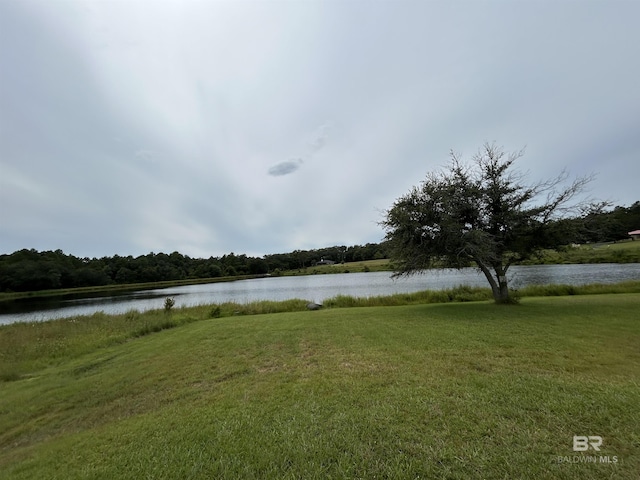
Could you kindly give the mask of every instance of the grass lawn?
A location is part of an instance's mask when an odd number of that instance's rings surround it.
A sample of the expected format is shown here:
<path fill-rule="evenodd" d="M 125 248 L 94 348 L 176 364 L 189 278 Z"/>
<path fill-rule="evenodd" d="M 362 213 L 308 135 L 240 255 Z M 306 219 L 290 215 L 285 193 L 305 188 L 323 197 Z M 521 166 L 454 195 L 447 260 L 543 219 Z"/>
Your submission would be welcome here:
<path fill-rule="evenodd" d="M 590 263 L 636 263 L 640 262 L 640 241 L 624 240 L 624 241 L 594 244 L 587 244 L 576 246 L 566 246 L 557 250 L 545 250 L 539 258 L 534 258 L 524 263 L 531 264 L 567 264 Z"/>
<path fill-rule="evenodd" d="M 387 259 L 377 259 L 375 260 L 367 260 L 342 263 L 338 263 L 331 265 L 314 265 L 302 269 L 286 270 L 281 274 L 288 276 L 323 274 L 356 273 L 365 272 L 388 271 L 393 271 L 392 263 Z"/>
<path fill-rule="evenodd" d="M 93 348 L 67 347 L 59 335 L 38 344 L 38 332 L 50 332 L 51 325 L 13 326 L 0 328 L 0 360 L 24 369 L 0 382 L 0 478 L 106 478 L 229 478 L 322 479 L 326 478 L 527 479 L 637 479 L 640 467 L 640 293 L 524 298 L 519 306 L 498 306 L 487 302 L 348 308 L 215 318 L 177 323 L 177 328 L 100 343 L 85 342 Z M 573 452 L 573 435 L 602 436 L 601 451 Z M 77 338 L 96 334 L 78 325 L 90 319 L 57 322 L 61 331 L 75 329 Z"/>

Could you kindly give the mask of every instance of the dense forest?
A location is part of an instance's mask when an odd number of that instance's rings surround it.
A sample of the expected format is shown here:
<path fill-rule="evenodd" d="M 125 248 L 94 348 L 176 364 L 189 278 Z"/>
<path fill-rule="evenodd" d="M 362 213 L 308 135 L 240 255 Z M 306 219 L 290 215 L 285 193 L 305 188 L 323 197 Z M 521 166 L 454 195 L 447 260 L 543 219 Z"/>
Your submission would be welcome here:
<path fill-rule="evenodd" d="M 636 201 L 630 207 L 618 206 L 609 210 L 606 203 L 594 204 L 587 209 L 582 216 L 575 218 L 560 220 L 556 222 L 557 230 L 563 232 L 569 241 L 564 243 L 574 243 L 578 244 L 608 242 L 617 241 L 629 238 L 628 232 L 640 229 L 640 201 Z"/>
<path fill-rule="evenodd" d="M 8 255 L 0 255 L 0 292 L 15 292 L 76 287 L 221 277 L 222 276 L 272 274 L 287 270 L 297 270 L 309 267 L 324 259 L 339 263 L 387 258 L 387 250 L 384 242 L 379 244 L 369 243 L 362 246 L 337 246 L 313 250 L 297 250 L 290 253 L 269 255 L 259 258 L 230 254 L 206 259 L 194 258 L 175 252 L 170 254 L 154 253 L 136 257 L 115 255 L 111 257 L 93 258 L 80 258 L 64 253 L 60 250 L 39 252 L 33 249 L 24 249 Z M 628 231 L 640 229 L 640 202 L 635 202 L 632 206 L 607 209 L 605 204 L 593 206 L 579 217 L 557 221 L 555 231 L 558 244 L 607 242 L 628 239 Z"/>
<path fill-rule="evenodd" d="M 271 274 L 287 270 L 303 269 L 314 265 L 322 259 L 337 262 L 347 262 L 385 258 L 384 244 L 367 244 L 363 246 L 339 246 L 314 250 L 297 250 L 291 253 L 269 255 L 259 258 L 230 254 L 206 259 L 194 258 L 175 252 L 170 254 L 152 253 L 136 257 L 115 255 L 111 257 L 93 258 L 80 258 L 66 254 L 60 250 L 39 252 L 33 249 L 23 249 L 12 254 L 0 256 L 0 291 L 7 292 L 33 291 L 37 290 L 134 283 L 221 277 L 225 276 Z"/>

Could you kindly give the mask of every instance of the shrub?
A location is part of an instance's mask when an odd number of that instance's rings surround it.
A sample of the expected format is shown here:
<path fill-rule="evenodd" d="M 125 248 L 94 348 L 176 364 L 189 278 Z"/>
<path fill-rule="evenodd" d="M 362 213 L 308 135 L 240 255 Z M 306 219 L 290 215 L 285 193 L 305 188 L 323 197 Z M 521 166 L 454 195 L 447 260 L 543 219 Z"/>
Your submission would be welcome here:
<path fill-rule="evenodd" d="M 175 300 L 173 298 L 167 297 L 164 302 L 164 309 L 167 313 L 171 311 L 175 304 Z"/>

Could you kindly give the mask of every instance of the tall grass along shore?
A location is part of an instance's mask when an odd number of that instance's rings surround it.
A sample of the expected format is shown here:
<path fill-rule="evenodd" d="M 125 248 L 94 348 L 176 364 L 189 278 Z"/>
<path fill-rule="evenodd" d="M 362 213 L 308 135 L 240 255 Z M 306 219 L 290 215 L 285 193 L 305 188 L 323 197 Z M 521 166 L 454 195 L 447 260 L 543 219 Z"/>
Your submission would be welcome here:
<path fill-rule="evenodd" d="M 473 478 L 636 479 L 640 470 L 640 321 L 640 281 L 613 286 L 547 287 L 546 291 L 524 289 L 518 306 L 499 306 L 485 300 L 488 290 L 466 288 L 364 299 L 337 296 L 318 311 L 308 311 L 304 300 L 213 305 L 110 316 L 103 315 L 0 326 L 0 479 L 56 478 L 433 478 L 464 479 Z"/>

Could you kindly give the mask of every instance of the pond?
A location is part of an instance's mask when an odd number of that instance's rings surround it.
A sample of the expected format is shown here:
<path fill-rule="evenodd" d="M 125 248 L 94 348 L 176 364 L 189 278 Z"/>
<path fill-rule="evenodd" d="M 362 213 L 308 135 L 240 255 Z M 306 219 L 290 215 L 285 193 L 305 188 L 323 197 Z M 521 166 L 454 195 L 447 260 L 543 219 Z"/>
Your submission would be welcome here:
<path fill-rule="evenodd" d="M 177 307 L 228 302 L 245 303 L 263 300 L 279 301 L 295 298 L 321 303 L 326 299 L 342 294 L 357 297 L 368 297 L 420 291 L 445 289 L 461 285 L 488 287 L 487 279 L 475 269 L 468 268 L 460 270 L 447 269 L 430 271 L 410 277 L 391 278 L 391 272 L 350 273 L 283 277 L 269 277 L 220 283 L 202 284 L 132 292 L 117 295 L 77 299 L 33 299 L 0 304 L 0 325 L 21 321 L 38 321 L 80 315 L 90 315 L 100 310 L 108 314 L 118 314 L 134 309 L 141 311 L 163 308 L 165 297 L 174 297 Z M 510 285 L 515 288 L 535 284 L 564 284 L 579 285 L 593 283 L 615 283 L 627 280 L 640 280 L 640 263 L 626 264 L 542 265 L 511 267 L 509 275 Z"/>

